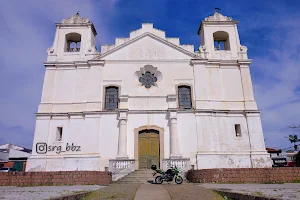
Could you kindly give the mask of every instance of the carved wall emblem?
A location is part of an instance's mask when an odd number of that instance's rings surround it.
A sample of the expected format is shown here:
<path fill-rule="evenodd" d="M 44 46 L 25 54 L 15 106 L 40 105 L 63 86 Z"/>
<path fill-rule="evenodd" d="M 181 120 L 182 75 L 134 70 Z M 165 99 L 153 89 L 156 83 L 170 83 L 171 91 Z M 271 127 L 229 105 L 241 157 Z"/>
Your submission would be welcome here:
<path fill-rule="evenodd" d="M 165 51 L 163 49 L 157 48 L 150 48 L 144 47 L 146 48 L 135 48 L 131 50 L 129 57 L 129 59 L 134 59 L 132 60 L 139 59 L 143 59 L 147 60 L 156 59 L 163 59 L 165 55 Z"/>
<path fill-rule="evenodd" d="M 134 75 L 134 76 L 138 82 L 139 86 L 143 86 L 148 89 L 152 87 L 153 86 L 157 87 L 159 82 L 162 80 L 162 74 L 161 72 L 156 69 L 158 68 L 151 66 L 153 65 L 145 65 L 144 67 L 140 68 L 140 70 L 135 72 Z"/>
<path fill-rule="evenodd" d="M 154 75 L 155 74 L 151 74 L 148 70 L 145 74 L 141 74 L 143 75 L 139 78 L 139 82 L 141 82 L 143 87 L 144 85 L 146 88 L 150 88 L 151 86 L 155 86 L 155 81 L 156 83 L 157 79 Z"/>

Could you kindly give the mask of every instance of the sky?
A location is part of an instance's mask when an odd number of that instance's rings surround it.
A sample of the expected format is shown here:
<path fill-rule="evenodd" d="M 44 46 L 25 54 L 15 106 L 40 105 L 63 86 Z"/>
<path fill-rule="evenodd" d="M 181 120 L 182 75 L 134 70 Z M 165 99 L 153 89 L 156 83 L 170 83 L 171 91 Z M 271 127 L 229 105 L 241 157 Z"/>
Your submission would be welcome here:
<path fill-rule="evenodd" d="M 221 8 L 221 13 L 239 21 L 238 27 L 241 44 L 248 47 L 248 57 L 254 60 L 250 66 L 255 97 L 259 108 L 262 112 L 261 116 L 265 140 L 267 147 L 286 148 L 292 146 L 286 137 L 290 134 L 300 134 L 300 128 L 294 129 L 288 127 L 300 124 L 300 14 L 300 1 L 294 0 L 279 1 L 275 0 L 228 1 L 218 0 L 211 1 L 193 0 L 66 0 L 0 0 L 0 7 L 0 97 L 0 144 L 11 143 L 29 148 L 32 146 L 35 124 L 35 116 L 40 102 L 45 69 L 42 63 L 46 61 L 47 49 L 52 46 L 55 32 L 55 24 L 79 11 L 81 16 L 89 18 L 95 25 L 97 32 L 97 50 L 104 44 L 113 44 L 116 37 L 129 37 L 129 32 L 141 28 L 141 23 L 148 22 L 154 23 L 154 27 L 166 31 L 166 37 L 180 37 L 181 44 L 193 44 L 196 51 L 199 47 L 199 39 L 197 32 L 200 22 L 206 17 L 212 15 L 215 7 Z"/>

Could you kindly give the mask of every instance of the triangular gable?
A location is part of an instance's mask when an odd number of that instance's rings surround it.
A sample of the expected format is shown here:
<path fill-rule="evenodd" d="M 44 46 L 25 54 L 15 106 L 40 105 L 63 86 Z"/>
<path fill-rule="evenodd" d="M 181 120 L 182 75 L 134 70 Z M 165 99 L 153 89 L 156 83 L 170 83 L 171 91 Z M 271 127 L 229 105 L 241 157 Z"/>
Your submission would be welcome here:
<path fill-rule="evenodd" d="M 91 60 L 96 60 L 103 59 L 116 52 L 117 52 L 134 43 L 140 41 L 144 38 L 148 37 L 169 47 L 191 58 L 198 58 L 200 57 L 196 54 L 186 50 L 183 48 L 172 43 L 157 36 L 151 33 L 147 32 L 127 42 L 112 49 L 98 56 Z M 146 48 L 148 47 L 143 47 Z"/>

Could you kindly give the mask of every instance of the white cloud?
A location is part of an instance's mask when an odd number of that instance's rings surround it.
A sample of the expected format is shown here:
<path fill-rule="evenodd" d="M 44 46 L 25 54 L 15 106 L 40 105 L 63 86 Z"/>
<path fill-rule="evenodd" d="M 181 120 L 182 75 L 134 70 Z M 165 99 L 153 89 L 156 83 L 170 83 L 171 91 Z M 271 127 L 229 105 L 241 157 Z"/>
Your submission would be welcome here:
<path fill-rule="evenodd" d="M 262 121 L 265 132 L 266 142 L 267 146 L 277 146 L 284 147 L 291 146 L 287 138 L 285 138 L 288 134 L 292 134 L 291 130 L 286 129 L 282 132 L 278 131 L 278 130 L 291 124 L 300 124 L 300 98 L 299 91 L 297 92 L 300 86 L 300 68 L 299 64 L 300 60 L 299 54 L 300 44 L 300 39 L 298 35 L 300 31 L 300 27 L 286 20 L 288 17 L 277 13 L 277 15 L 283 16 L 280 20 L 276 16 L 269 22 L 269 26 L 272 27 L 272 32 L 268 33 L 267 37 L 271 42 L 270 48 L 266 49 L 266 54 L 260 55 L 253 58 L 254 62 L 252 66 L 260 76 L 254 84 L 255 96 L 259 106 L 262 110 Z M 300 20 L 300 16 L 292 20 L 295 22 Z M 300 133 L 299 131 L 294 133 Z"/>
<path fill-rule="evenodd" d="M 0 15 L 1 19 L 0 24 L 1 28 L 0 37 L 1 50 L 0 57 L 0 108 L 1 112 L 0 119 L 0 142 L 6 142 L 22 144 L 28 147 L 32 145 L 35 122 L 35 116 L 34 114 L 37 110 L 40 101 L 44 74 L 44 68 L 43 63 L 46 59 L 46 51 L 52 44 L 55 32 L 55 23 L 59 22 L 64 18 L 70 17 L 79 11 L 81 16 L 90 18 L 97 29 L 102 30 L 98 34 L 97 41 L 108 38 L 110 34 L 104 25 L 104 19 L 109 20 L 110 13 L 113 13 L 114 6 L 118 1 L 97 1 L 98 8 L 90 1 L 75 1 L 71 0 L 57 1 L 46 0 L 42 1 L 19 1 L 9 0 L 11 1 L 1 2 Z"/>

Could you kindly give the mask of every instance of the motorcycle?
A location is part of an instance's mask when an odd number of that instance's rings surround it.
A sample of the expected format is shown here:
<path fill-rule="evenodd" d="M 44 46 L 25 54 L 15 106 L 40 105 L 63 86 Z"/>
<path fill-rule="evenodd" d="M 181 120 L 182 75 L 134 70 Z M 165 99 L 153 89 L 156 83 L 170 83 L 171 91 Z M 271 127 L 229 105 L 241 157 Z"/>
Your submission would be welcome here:
<path fill-rule="evenodd" d="M 155 182 L 158 184 L 162 184 L 163 182 L 164 181 L 169 182 L 173 181 L 174 178 L 176 184 L 182 184 L 183 180 L 183 178 L 179 175 L 179 171 L 177 167 L 172 167 L 170 168 L 166 171 L 165 172 L 160 169 L 157 169 L 156 165 L 152 165 L 150 168 L 156 172 L 152 175 L 155 176 L 157 174 L 161 174 L 155 178 Z"/>

